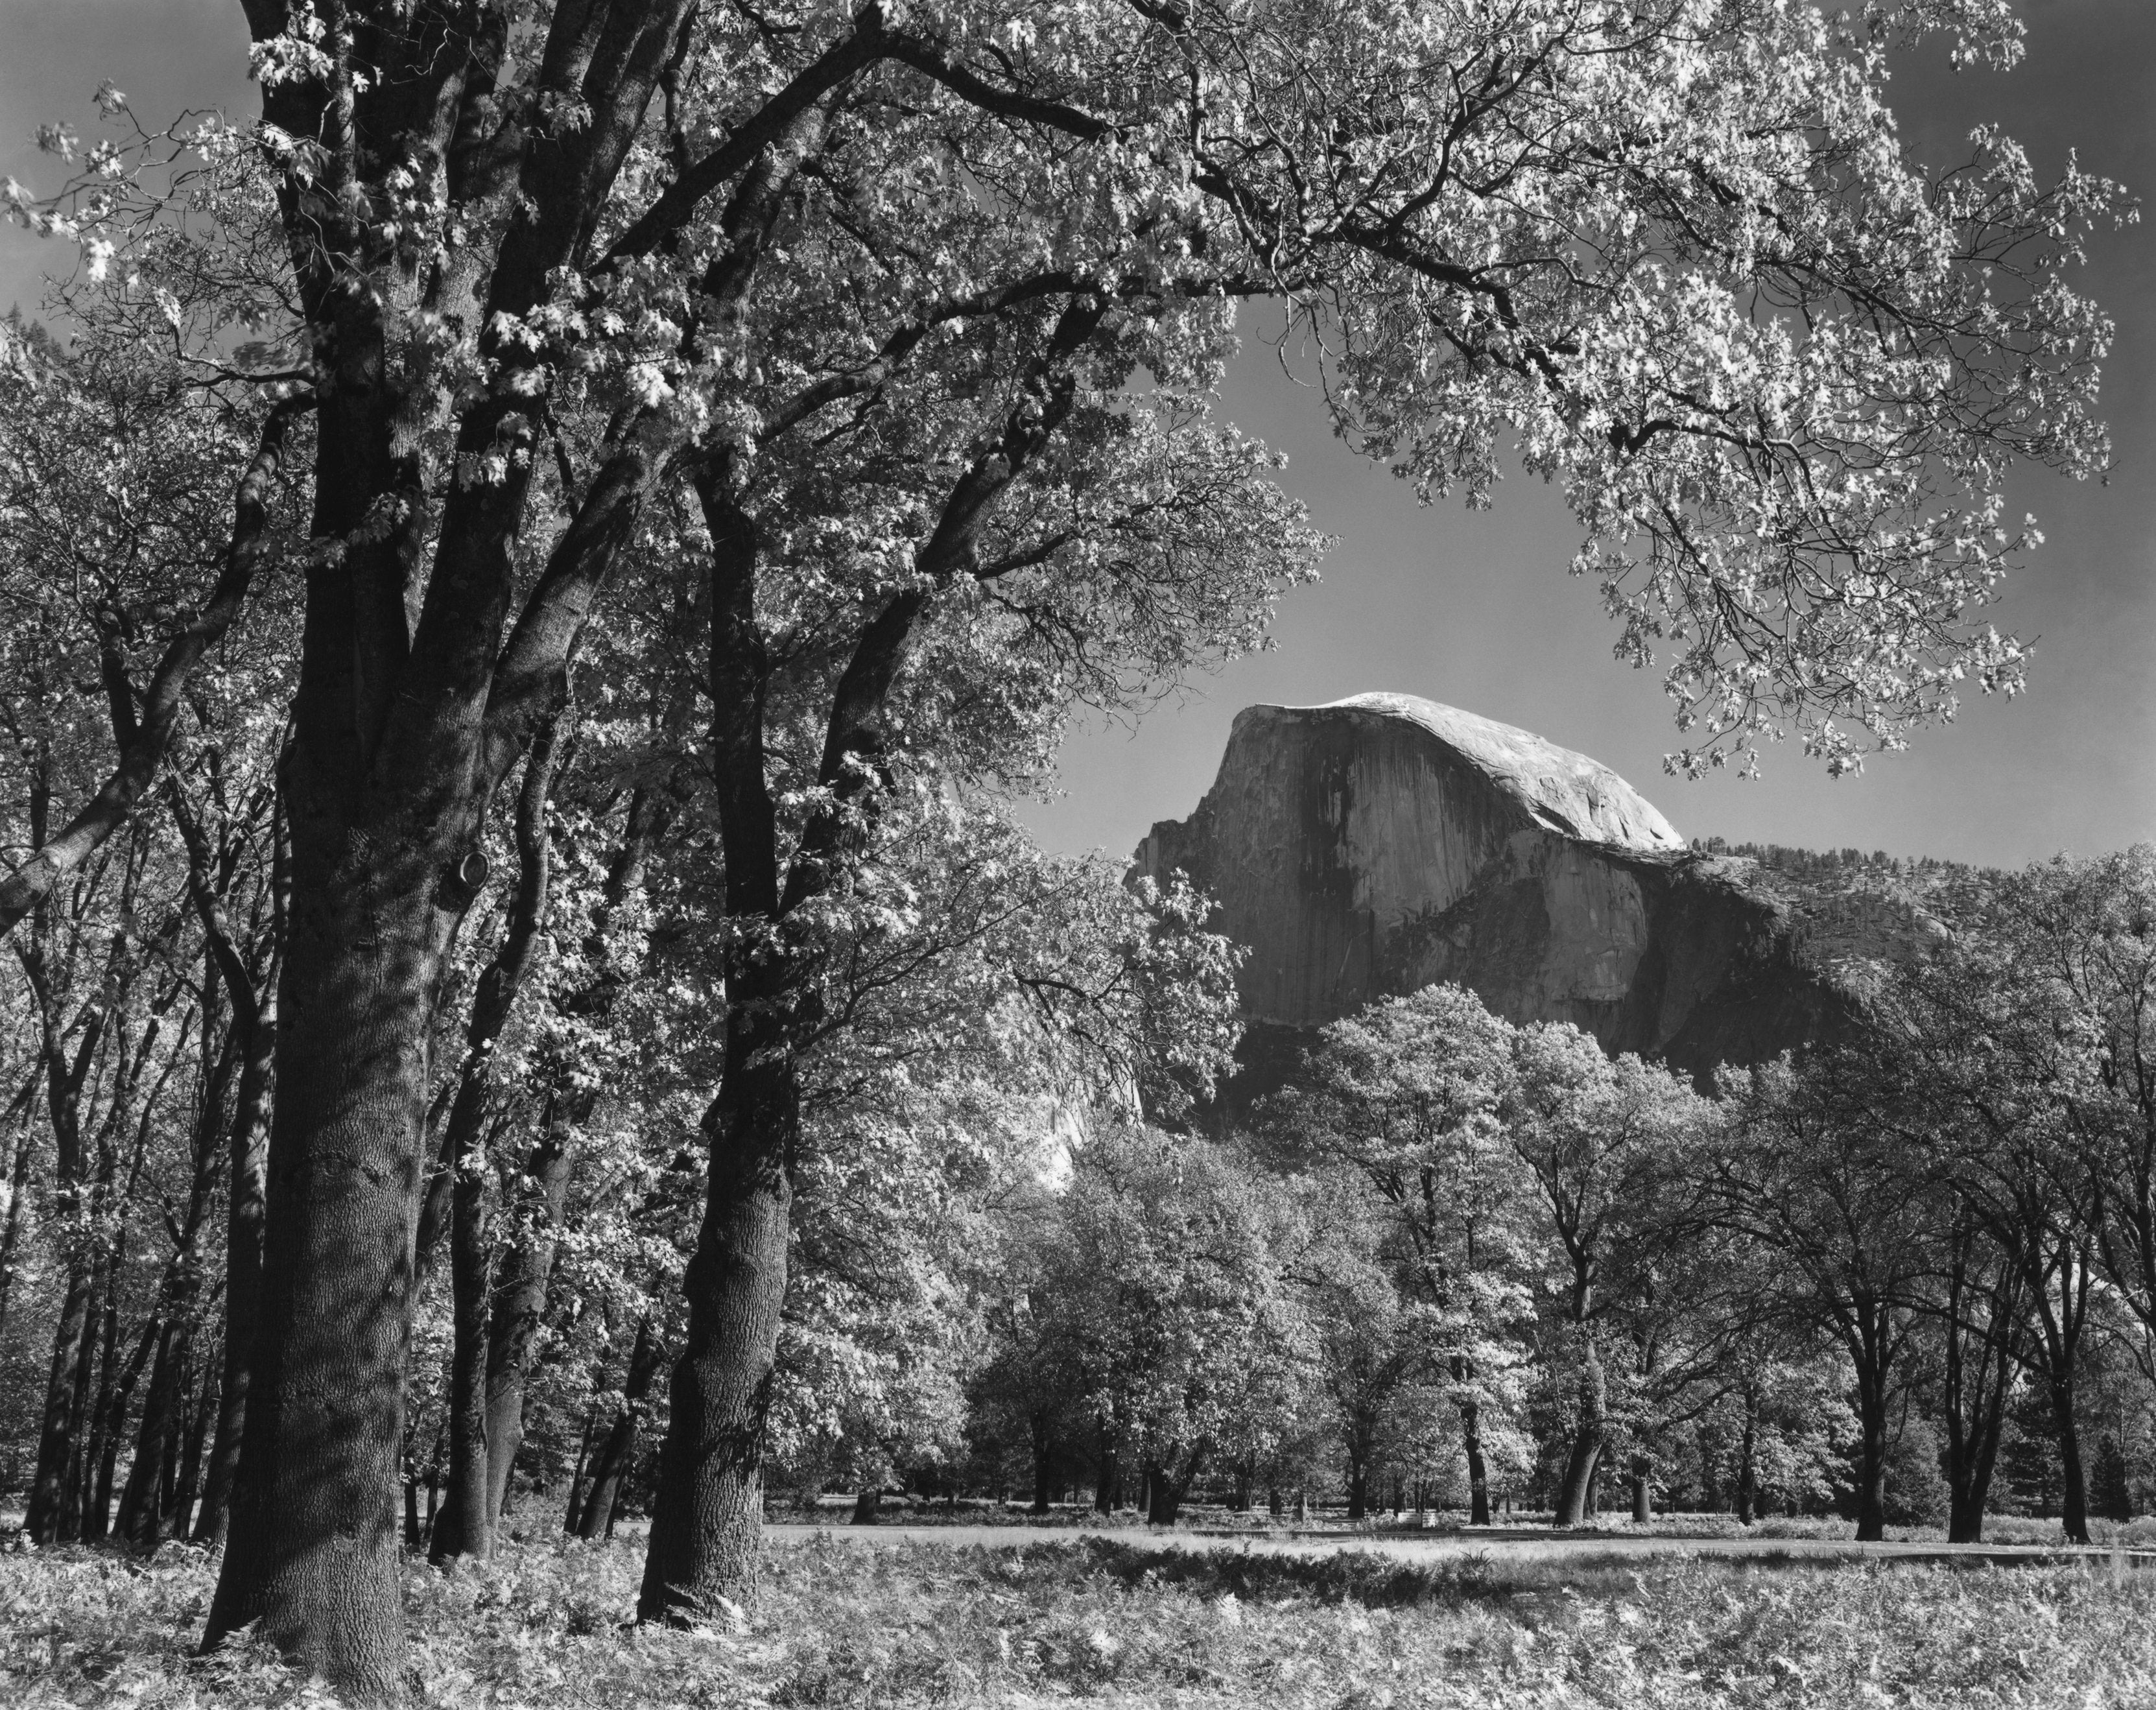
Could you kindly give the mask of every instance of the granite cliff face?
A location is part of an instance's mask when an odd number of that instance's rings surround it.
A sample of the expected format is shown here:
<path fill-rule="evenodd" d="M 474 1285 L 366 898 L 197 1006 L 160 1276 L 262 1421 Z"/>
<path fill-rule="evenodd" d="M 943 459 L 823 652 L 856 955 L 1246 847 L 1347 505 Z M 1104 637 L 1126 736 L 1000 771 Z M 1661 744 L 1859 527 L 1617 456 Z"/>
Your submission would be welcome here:
<path fill-rule="evenodd" d="M 1286 1057 L 1295 1034 L 1382 998 L 1446 980 L 1468 986 L 1511 1020 L 1566 1020 L 1594 1034 L 1608 1049 L 1656 1055 L 1699 1075 L 1721 1062 L 1755 1062 L 1834 1028 L 1848 1007 L 1836 964 L 1922 929 L 1922 919 L 1891 896 L 1808 895 L 1743 858 L 1693 854 L 1660 813 L 1609 768 L 1526 732 L 1410 696 L 1373 693 L 1318 707 L 1252 706 L 1237 716 L 1217 780 L 1189 819 L 1158 823 L 1137 853 L 1137 870 L 1158 877 L 1181 869 L 1219 902 L 1219 927 L 1251 951 L 1240 978 L 1255 1078 L 1271 1081 L 1265 1059 Z"/>

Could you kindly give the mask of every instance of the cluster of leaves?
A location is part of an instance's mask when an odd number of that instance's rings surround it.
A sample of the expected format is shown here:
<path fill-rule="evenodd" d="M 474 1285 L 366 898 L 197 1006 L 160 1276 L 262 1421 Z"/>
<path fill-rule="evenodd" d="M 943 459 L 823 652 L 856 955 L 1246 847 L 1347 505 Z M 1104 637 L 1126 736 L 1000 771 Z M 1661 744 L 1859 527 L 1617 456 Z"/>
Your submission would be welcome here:
<path fill-rule="evenodd" d="M 1629 2 L 1362 8 L 1276 0 L 1157 9 L 986 8 L 890 17 L 838 7 L 700 13 L 676 49 L 662 117 L 632 139 L 604 206 L 579 212 L 592 234 L 548 294 L 477 326 L 467 275 L 516 205 L 480 166 L 465 200 L 416 143 L 351 158 L 281 121 L 340 77 L 364 98 L 375 75 L 310 6 L 254 44 L 255 72 L 272 96 L 264 157 L 350 268 L 380 267 L 400 321 L 388 341 L 411 444 L 458 480 L 498 485 L 545 462 L 542 400 L 579 451 L 617 449 L 623 428 L 706 455 L 794 573 L 773 596 L 778 626 L 814 651 L 819 621 L 927 578 L 948 598 L 941 644 L 999 644 L 1018 670 L 1018 693 L 973 710 L 1040 762 L 1045 684 L 1112 698 L 1255 637 L 1248 576 L 1298 574 L 1300 520 L 1248 478 L 1265 454 L 1204 415 L 1239 296 L 1277 296 L 1343 431 L 1430 493 L 1486 500 L 1506 457 L 1564 485 L 1587 537 L 1574 568 L 1599 582 L 1629 660 L 1660 663 L 1687 741 L 1670 763 L 1692 771 L 1793 732 L 1836 770 L 1952 708 L 1958 684 L 2016 691 L 2026 650 L 1984 621 L 2004 568 L 2036 536 L 2004 516 L 2005 470 L 2025 456 L 2086 477 L 2109 457 L 2092 403 L 2110 324 L 2070 283 L 2091 229 L 2133 213 L 2116 187 L 2076 167 L 2043 185 L 2010 138 L 1980 131 L 1964 164 L 1929 168 L 1910 160 L 1885 100 L 1891 50 L 1943 32 L 1958 58 L 2011 64 L 2020 32 L 2003 0 L 1875 3 L 1857 18 L 1764 0 L 1691 0 L 1645 19 Z M 1060 443 L 1023 477 L 1036 502 L 1003 511 L 961 583 L 924 560 L 942 485 L 996 434 L 1017 352 L 1040 345 L 1060 294 L 1085 287 L 1113 303 Z M 176 194 L 209 207 L 242 146 L 216 125 L 148 133 L 108 90 L 115 137 L 88 152 L 60 130 L 47 141 L 77 175 L 56 195 L 6 187 L 17 220 L 84 244 L 94 275 L 133 247 Z M 698 208 L 752 162 L 752 137 L 779 146 L 794 205 L 745 299 L 719 288 L 742 229 Z M 504 135 L 582 121 L 572 90 L 534 85 L 500 103 Z M 495 440 L 459 449 L 456 413 L 490 388 L 506 408 Z M 529 21 L 504 18 L 511 52 L 539 46 Z"/>

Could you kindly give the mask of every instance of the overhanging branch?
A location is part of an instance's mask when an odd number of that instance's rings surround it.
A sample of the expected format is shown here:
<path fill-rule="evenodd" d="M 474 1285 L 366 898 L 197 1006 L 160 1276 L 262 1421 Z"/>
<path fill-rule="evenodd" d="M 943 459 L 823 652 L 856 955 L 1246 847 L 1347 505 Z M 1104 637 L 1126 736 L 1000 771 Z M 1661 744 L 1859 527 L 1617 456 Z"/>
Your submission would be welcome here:
<path fill-rule="evenodd" d="M 187 681 L 204 654 L 225 636 L 240 611 L 266 547 L 269 493 L 281 463 L 290 424 L 314 403 L 311 393 L 299 393 L 278 403 L 264 424 L 258 447 L 235 490 L 234 530 L 218 579 L 202 610 L 168 644 L 151 682 L 131 739 L 122 742 L 119 763 L 100 788 L 59 833 L 33 853 L 0 887 L 0 934 L 9 932 L 123 824 L 155 777 L 177 725 Z"/>

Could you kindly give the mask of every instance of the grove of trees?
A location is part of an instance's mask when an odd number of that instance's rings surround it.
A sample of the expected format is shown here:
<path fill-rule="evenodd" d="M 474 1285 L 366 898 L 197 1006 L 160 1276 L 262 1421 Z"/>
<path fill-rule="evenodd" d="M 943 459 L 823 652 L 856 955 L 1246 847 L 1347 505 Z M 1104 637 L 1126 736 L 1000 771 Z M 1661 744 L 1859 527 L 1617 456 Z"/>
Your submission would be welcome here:
<path fill-rule="evenodd" d="M 1941 168 L 1907 157 L 1884 101 L 1887 51 L 1912 42 L 2010 64 L 2018 28 L 2004 0 L 1876 0 L 1853 19 L 1774 0 L 1289 0 L 760 8 L 706 0 L 244 0 L 261 120 L 151 127 L 108 85 L 97 141 L 48 128 L 58 187 L 3 187 L 17 222 L 78 248 L 77 275 L 0 336 L 0 798 L 10 1151 L 0 1336 L 33 1538 L 223 1541 L 206 1644 L 248 1625 L 360 1702 L 401 1697 L 403 1552 L 485 1556 L 506 1505 L 565 1483 L 574 1529 L 603 1533 L 631 1494 L 653 1517 L 639 1618 L 680 1621 L 753 1592 L 766 1475 L 865 1485 L 952 1456 L 989 1416 L 1032 1446 L 1037 1500 L 1074 1442 L 1163 1519 L 1210 1476 L 1274 1489 L 1342 1430 L 1351 1503 L 1464 1459 L 1477 1517 L 1562 1440 L 1558 1507 L 1576 1517 L 1614 1466 L 1646 1503 L 1671 1432 L 1738 1434 L 1732 1488 L 1779 1501 L 1825 1481 L 1845 1358 L 1855 1363 L 1864 1489 L 1876 1492 L 1908 1360 L 1953 1326 L 1945 1411 L 1979 1495 L 2018 1372 L 2038 1373 L 2077 1525 L 2081 1395 L 2118 1312 L 2156 1312 L 2152 1106 L 2117 1019 L 2138 916 L 2079 867 L 1881 1004 L 1901 1043 L 1702 1095 L 1561 1030 L 1511 1030 L 1442 994 L 1329 1036 L 1307 1086 L 1250 1136 L 1190 1138 L 1235 1042 L 1234 956 L 1188 888 L 1127 888 L 1115 862 L 1047 859 L 1013 824 L 1075 711 L 1136 709 L 1262 639 L 1276 594 L 1312 573 L 1322 542 L 1213 396 L 1239 326 L 1281 331 L 1342 434 L 1436 496 L 1484 501 L 1505 462 L 1563 484 L 1627 660 L 1661 668 L 1694 772 L 1792 735 L 1836 772 L 1952 707 L 1955 683 L 2017 688 L 2023 655 L 1981 609 L 2028 537 L 2003 524 L 2001 483 L 2022 459 L 2086 476 L 2108 455 L 2093 398 L 2109 326 L 2071 275 L 2116 191 L 2077 169 L 2045 186 L 2004 136 Z M 1967 1257 L 1943 1317 L 1931 1256 L 1861 1242 L 1821 1208 L 1908 1169 Z M 1986 1009 L 2039 989 L 2076 1020 Z"/>

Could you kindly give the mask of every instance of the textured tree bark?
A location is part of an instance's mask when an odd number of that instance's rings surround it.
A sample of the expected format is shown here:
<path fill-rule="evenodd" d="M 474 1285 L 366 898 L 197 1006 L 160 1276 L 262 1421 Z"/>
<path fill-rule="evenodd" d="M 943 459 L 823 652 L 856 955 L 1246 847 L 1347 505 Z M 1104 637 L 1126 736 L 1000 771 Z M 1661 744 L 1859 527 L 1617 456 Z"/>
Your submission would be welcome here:
<path fill-rule="evenodd" d="M 408 1317 L 404 1298 L 418 1189 L 420 1121 L 428 1088 L 428 1030 L 452 912 L 436 906 L 437 865 L 418 835 L 345 839 L 311 791 L 291 792 L 295 885 L 281 994 L 259 1313 L 223 1567 L 210 1614 L 206 1644 L 254 1621 L 264 1637 L 362 1702 L 395 1702 L 403 1695 L 403 1625 L 396 1494 L 403 1437 L 403 1379 Z"/>
<path fill-rule="evenodd" d="M 400 1702 L 405 1687 L 396 1488 L 403 1440 L 408 1274 L 418 1187 L 417 1130 L 429 1081 L 429 1030 L 449 927 L 465 902 L 454 870 L 474 828 L 468 727 L 485 686 L 454 627 L 436 615 L 415 650 L 405 593 L 418 579 L 422 491 L 416 457 L 393 442 L 391 423 L 402 399 L 385 321 L 404 288 L 366 232 L 296 217 L 288 199 L 287 234 L 314 347 L 317 393 L 313 537 L 339 542 L 341 552 L 307 569 L 299 689 L 281 773 L 292 882 L 281 970 L 260 1291 L 223 1564 L 203 1635 L 206 1649 L 245 1625 L 362 1705 Z M 348 105 L 332 110 L 324 83 L 294 81 L 264 95 L 270 121 L 329 132 L 339 190 L 362 201 Z M 478 624 L 498 624 L 501 608 L 474 566 L 428 588 L 430 609 L 456 584 Z M 384 39 L 381 85 L 420 99 L 419 126 L 431 121 L 394 35 Z M 435 42 L 446 77 L 461 78 L 463 44 Z M 379 290 L 355 290 L 348 270 L 372 268 Z M 281 27 L 261 8 L 249 21 L 263 34 Z M 327 249 L 348 245 L 343 270 L 326 264 Z"/>
<path fill-rule="evenodd" d="M 719 1595 L 747 1603 L 755 1597 L 761 1519 L 760 1449 L 785 1288 L 799 1096 L 789 1024 L 795 996 L 780 943 L 766 942 L 730 955 L 726 1046 L 719 1095 L 704 1119 L 711 1153 L 706 1210 L 685 1282 L 690 1312 L 685 1343 L 672 1377 L 670 1421 L 639 1609 L 639 1620 L 690 1618 Z M 727 911 L 742 922 L 778 929 L 799 886 L 780 890 L 776 814 L 764 773 L 763 724 L 768 669 L 754 609 L 758 542 L 754 521 L 733 501 L 729 470 L 721 460 L 701 471 L 697 489 L 713 538 L 709 678 Z M 730 241 L 701 284 L 721 321 L 737 312 L 795 171 L 821 136 L 822 111 L 805 102 L 757 154 L 729 203 L 721 226 Z M 810 871 L 797 861 L 797 882 Z"/>
<path fill-rule="evenodd" d="M 721 1095 L 711 1118 L 711 1155 L 706 1212 L 685 1281 L 690 1310 L 685 1345 L 671 1377 L 671 1417 L 660 1462 L 661 1497 L 653 1523 L 639 1608 L 641 1620 L 690 1619 L 721 1595 L 744 1604 L 755 1597 L 760 1546 L 762 1443 L 787 1276 L 792 1163 L 798 1129 L 798 1091 L 793 1060 L 770 1004 L 769 976 L 732 988 Z"/>
<path fill-rule="evenodd" d="M 1591 1512 L 1591 1489 L 1600 1461 L 1602 1445 L 1599 1436 L 1583 1432 L 1576 1435 L 1569 1451 L 1559 1490 L 1554 1524 L 1563 1527 L 1577 1527 L 1585 1523 Z"/>
<path fill-rule="evenodd" d="M 713 539 L 710 665 L 715 763 L 729 914 L 772 935 L 762 942 L 739 943 L 728 958 L 726 1039 L 719 1094 L 704 1118 L 711 1152 L 705 1214 L 684 1282 L 690 1309 L 686 1340 L 671 1378 L 671 1409 L 638 1611 L 640 1621 L 690 1619 L 720 1595 L 746 1604 L 756 1596 L 761 1523 L 760 1452 L 785 1287 L 799 1100 L 789 1024 L 794 995 L 784 960 L 776 812 L 765 774 L 763 715 L 768 666 L 754 611 L 757 547 L 754 522 L 733 503 L 726 470 L 712 469 L 698 486 Z"/>
<path fill-rule="evenodd" d="M 1096 1512 L 1104 1514 L 1113 1512 L 1119 1476 L 1119 1463 L 1116 1438 L 1111 1427 L 1105 1425 L 1100 1428 L 1097 1475 L 1093 1507 Z"/>
<path fill-rule="evenodd" d="M 896 593 L 862 628 L 831 695 L 818 776 L 834 803 L 812 817 L 781 882 L 776 809 L 766 778 L 764 724 L 770 666 L 756 611 L 757 523 L 737 501 L 726 459 L 715 456 L 698 472 L 697 490 L 711 538 L 710 683 L 714 765 L 729 916 L 745 931 L 729 954 L 727 1040 L 719 1095 L 705 1117 L 711 1151 L 706 1209 L 684 1285 L 690 1309 L 686 1341 L 672 1381 L 672 1405 L 638 1617 L 644 1620 L 690 1618 L 719 1595 L 742 1603 L 754 1599 L 761 1517 L 759 1458 L 783 1297 L 800 1099 L 794 1054 L 815 1020 L 790 959 L 802 952 L 789 937 L 801 910 L 841 881 L 860 845 L 861 799 L 887 777 L 890 705 L 930 599 L 926 585 Z M 1002 434 L 960 474 L 915 562 L 925 585 L 970 572 L 980 529 L 1012 482 L 1068 415 L 1076 394 L 1070 359 L 1097 331 L 1109 306 L 1091 296 L 1072 298 L 1027 376 Z M 724 228 L 732 243 L 704 282 L 722 316 L 746 290 L 757 249 L 775 221 L 786 184 L 819 132 L 820 117 L 807 110 L 762 155 L 730 202 Z"/>
<path fill-rule="evenodd" d="M 533 360 L 488 331 L 542 301 L 556 268 L 580 259 L 691 0 L 617 0 L 557 11 L 538 72 L 539 86 L 578 104 L 578 126 L 528 131 L 493 100 L 507 9 L 345 6 L 323 49 L 331 74 L 295 77 L 264 90 L 264 117 L 288 133 L 324 138 L 320 195 L 285 185 L 285 226 L 317 377 L 315 537 L 340 546 L 309 567 L 299 687 L 284 773 L 293 877 L 280 1002 L 259 1314 L 226 1548 L 203 1642 L 209 1647 L 245 1625 L 360 1703 L 398 1702 L 404 1691 L 397 1490 L 431 1027 L 447 937 L 479 882 L 470 860 L 488 798 L 558 701 L 574 644 L 620 539 L 579 509 L 511 628 L 515 541 L 530 489 Z M 388 316 L 424 302 L 502 365 L 501 384 L 459 407 L 458 454 L 518 449 L 501 481 L 444 484 L 437 508 L 398 421 L 408 380 Z M 471 209 L 477 241 L 426 280 L 414 279 L 362 210 L 407 149 L 447 163 L 448 200 Z M 280 8 L 249 3 L 249 27 L 261 38 L 286 28 Z M 368 77 L 352 78 L 352 31 L 365 32 Z M 421 530 L 433 522 L 432 571 L 423 570 Z"/>
<path fill-rule="evenodd" d="M 1631 1462 L 1632 1518 L 1635 1524 L 1646 1524 L 1653 1519 L 1650 1483 L 1652 1466 L 1650 1457 L 1643 1455 L 1634 1455 Z"/>

